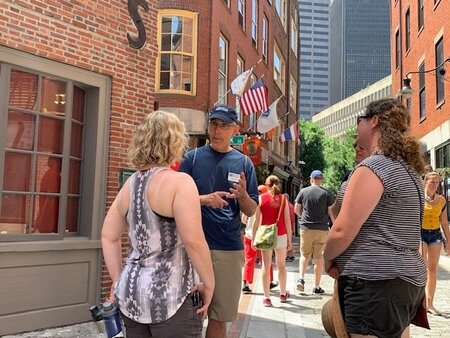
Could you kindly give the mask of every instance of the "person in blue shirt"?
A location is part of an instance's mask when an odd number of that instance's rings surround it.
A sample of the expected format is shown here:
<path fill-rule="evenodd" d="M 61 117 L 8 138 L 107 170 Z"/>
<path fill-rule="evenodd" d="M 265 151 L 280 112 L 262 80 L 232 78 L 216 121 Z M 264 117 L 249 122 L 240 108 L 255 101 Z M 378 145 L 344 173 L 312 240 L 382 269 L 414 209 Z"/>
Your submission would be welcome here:
<path fill-rule="evenodd" d="M 208 121 L 208 131 L 210 143 L 202 147 L 193 149 L 186 154 L 179 167 L 179 171 L 187 173 L 193 178 L 199 191 L 202 216 L 203 229 L 210 251 L 213 264 L 216 286 L 208 312 L 208 323 L 206 338 L 226 338 L 226 322 L 234 321 L 237 315 L 241 288 L 243 257 L 243 244 L 240 233 L 240 212 L 252 217 L 256 210 L 258 198 L 257 181 L 254 165 L 249 158 L 230 146 L 231 137 L 239 132 L 238 117 L 234 108 L 226 105 L 217 105 L 210 113 Z"/>

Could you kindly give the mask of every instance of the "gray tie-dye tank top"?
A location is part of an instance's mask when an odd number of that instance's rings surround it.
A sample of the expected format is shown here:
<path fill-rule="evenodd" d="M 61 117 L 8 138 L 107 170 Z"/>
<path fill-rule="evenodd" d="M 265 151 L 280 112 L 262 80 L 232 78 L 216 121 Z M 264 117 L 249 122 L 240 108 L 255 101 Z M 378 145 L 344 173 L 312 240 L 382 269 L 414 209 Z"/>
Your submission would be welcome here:
<path fill-rule="evenodd" d="M 195 273 L 179 236 L 178 236 L 174 219 L 168 219 L 157 215 L 150 209 L 147 197 L 147 191 L 149 183 L 154 175 L 165 168 L 153 168 L 149 170 L 135 172 L 130 178 L 130 202 L 127 217 L 129 244 L 129 254 L 125 261 L 124 267 L 116 283 L 115 295 L 119 308 L 124 315 L 133 320 L 142 323 L 153 323 L 166 320 L 173 316 L 182 304 L 189 293 L 193 284 Z"/>

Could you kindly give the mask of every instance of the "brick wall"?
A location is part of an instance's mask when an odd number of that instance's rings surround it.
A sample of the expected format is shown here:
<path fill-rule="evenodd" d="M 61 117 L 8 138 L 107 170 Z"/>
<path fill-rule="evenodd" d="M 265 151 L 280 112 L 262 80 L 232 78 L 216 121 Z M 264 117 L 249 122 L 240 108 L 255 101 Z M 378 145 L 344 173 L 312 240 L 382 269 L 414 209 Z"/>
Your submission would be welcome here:
<path fill-rule="evenodd" d="M 157 5 L 156 1 L 147 1 L 150 8 L 149 12 L 140 11 L 147 32 L 147 43 L 142 49 L 136 50 L 129 47 L 126 35 L 127 31 L 134 36 L 137 32 L 127 10 L 127 1 L 81 0 L 64 1 L 58 0 L 18 0 L 13 2 L 0 1 L 0 44 L 35 55 L 75 66 L 111 77 L 111 115 L 110 126 L 109 155 L 107 181 L 107 207 L 111 204 L 118 190 L 118 176 L 120 167 L 129 167 L 126 155 L 129 141 L 136 124 L 140 121 L 144 114 L 148 113 L 153 109 L 155 68 L 157 51 L 156 46 L 156 31 Z M 110 285 L 105 266 L 103 267 L 101 287 L 102 299 L 108 294 Z"/>
<path fill-rule="evenodd" d="M 397 93 L 401 86 L 401 82 L 408 72 L 417 71 L 422 60 L 425 60 L 425 70 L 436 68 L 435 57 L 435 43 L 444 31 L 444 60 L 450 56 L 450 22 L 447 17 L 450 12 L 450 2 L 441 0 L 435 5 L 433 1 L 424 1 L 424 29 L 418 30 L 418 0 L 401 0 L 397 1 L 391 0 L 391 22 L 392 86 L 393 94 Z M 445 94 L 446 102 L 438 106 L 436 102 L 436 79 L 433 72 L 425 75 L 426 101 L 426 120 L 420 121 L 419 113 L 419 74 L 411 74 L 411 86 L 414 91 L 411 100 L 411 124 L 414 135 L 420 138 L 450 119 L 449 99 L 450 99 L 450 83 L 445 80 Z M 411 48 L 407 51 L 405 47 L 405 14 L 408 9 L 410 10 L 411 24 Z M 400 26 L 401 40 L 401 63 L 399 67 L 395 68 L 395 33 Z M 449 76 L 450 63 L 446 63 L 446 80 Z"/>

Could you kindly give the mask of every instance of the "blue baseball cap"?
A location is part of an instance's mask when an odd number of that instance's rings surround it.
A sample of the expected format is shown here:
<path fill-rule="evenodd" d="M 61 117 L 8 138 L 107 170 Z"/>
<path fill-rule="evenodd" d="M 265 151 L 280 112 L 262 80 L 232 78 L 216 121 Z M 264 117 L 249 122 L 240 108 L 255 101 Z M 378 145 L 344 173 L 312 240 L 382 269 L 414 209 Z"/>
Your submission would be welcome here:
<path fill-rule="evenodd" d="M 313 172 L 312 170 L 310 177 L 314 179 L 323 179 L 323 173 L 319 170 L 314 170 Z"/>
<path fill-rule="evenodd" d="M 214 119 L 218 119 L 226 123 L 227 124 L 229 124 L 233 122 L 239 123 L 238 118 L 238 116 L 235 110 L 235 109 L 230 106 L 223 104 L 218 104 L 220 105 L 215 106 L 211 112 L 210 113 L 208 119 L 208 121 Z"/>

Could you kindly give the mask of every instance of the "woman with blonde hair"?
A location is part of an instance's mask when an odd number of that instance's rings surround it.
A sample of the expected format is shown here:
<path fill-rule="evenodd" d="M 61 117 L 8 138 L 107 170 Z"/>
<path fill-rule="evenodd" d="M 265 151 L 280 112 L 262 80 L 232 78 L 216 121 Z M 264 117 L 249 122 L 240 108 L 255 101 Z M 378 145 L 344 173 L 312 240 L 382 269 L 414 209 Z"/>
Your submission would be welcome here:
<path fill-rule="evenodd" d="M 181 158 L 187 146 L 187 137 L 184 125 L 174 114 L 160 111 L 156 111 L 145 116 L 136 130 L 132 139 L 129 154 L 130 162 L 138 169 L 127 181 L 117 195 L 106 216 L 102 231 L 102 243 L 104 258 L 113 283 L 109 297 L 117 303 L 129 337 L 169 336 L 186 337 L 201 337 L 202 329 L 202 318 L 207 312 L 212 296 L 215 283 L 209 251 L 202 229 L 199 196 L 194 182 L 189 175 L 170 170 L 170 166 Z M 128 229 L 129 244 L 128 255 L 123 264 L 122 259 L 121 236 Z M 198 302 L 198 291 L 203 303 Z M 198 283 L 198 274 L 202 283 Z"/>
<path fill-rule="evenodd" d="M 428 172 L 424 178 L 425 201 L 424 212 L 424 217 L 421 230 L 421 252 L 427 263 L 427 281 L 426 288 L 427 308 L 430 313 L 440 316 L 440 312 L 434 308 L 433 301 L 436 289 L 437 271 L 442 245 L 445 241 L 441 232 L 441 228 L 447 241 L 450 237 L 449 226 L 447 216 L 447 204 L 445 198 L 437 193 L 440 181 L 440 175 L 436 172 Z M 450 255 L 450 248 L 446 244 L 446 254 Z"/>
<path fill-rule="evenodd" d="M 277 217 L 284 218 L 284 222 L 278 222 L 277 231 L 277 246 L 275 250 L 276 263 L 278 272 L 278 277 L 280 288 L 280 302 L 285 303 L 291 294 L 286 289 L 286 284 L 287 276 L 285 259 L 287 251 L 292 248 L 292 232 L 289 206 L 285 198 L 281 192 L 279 177 L 271 175 L 266 179 L 265 184 L 269 189 L 269 191 L 259 196 L 259 201 L 255 216 L 255 220 L 253 228 L 253 240 L 259 226 L 265 226 L 273 224 L 277 222 Z M 264 296 L 263 305 L 267 307 L 272 306 L 270 295 L 270 275 L 269 270 L 272 263 L 272 256 L 273 250 L 262 250 L 262 279 Z M 255 243 L 251 243 L 255 251 L 254 244 Z"/>
<path fill-rule="evenodd" d="M 353 337 L 409 337 L 409 326 L 423 302 L 426 279 L 426 267 L 425 262 L 419 252 L 424 193 L 420 175 L 425 170 L 419 143 L 411 134 L 409 123 L 409 115 L 400 101 L 393 99 L 381 99 L 368 104 L 363 115 L 357 118 L 357 143 L 370 151 L 370 156 L 359 163 L 351 175 L 344 196 L 341 209 L 328 235 L 324 251 L 325 269 L 333 277 L 338 279 L 339 297 L 347 332 Z"/>

